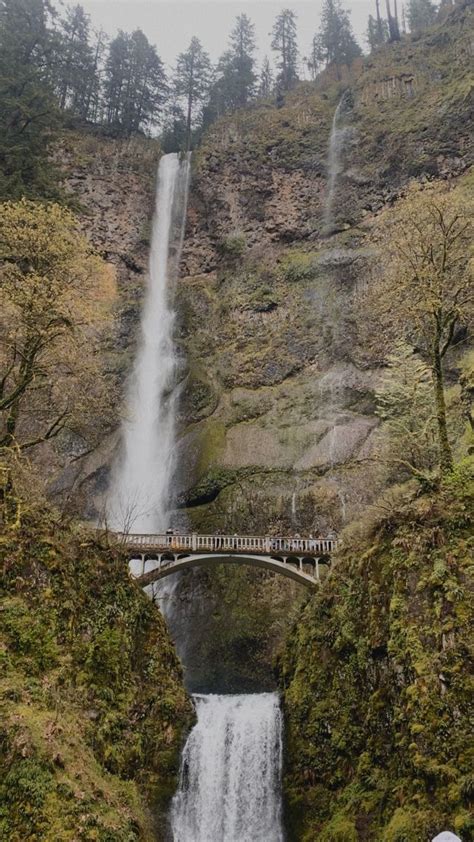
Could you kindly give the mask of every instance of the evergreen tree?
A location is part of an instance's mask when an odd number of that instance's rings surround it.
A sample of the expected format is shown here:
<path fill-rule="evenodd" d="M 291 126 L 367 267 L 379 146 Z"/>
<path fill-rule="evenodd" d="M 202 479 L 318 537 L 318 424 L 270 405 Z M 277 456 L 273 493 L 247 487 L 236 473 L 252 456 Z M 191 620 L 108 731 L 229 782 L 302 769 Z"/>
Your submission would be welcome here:
<path fill-rule="evenodd" d="M 269 99 L 273 93 L 275 84 L 274 75 L 268 57 L 265 55 L 260 74 L 259 87 L 258 92 L 261 99 Z"/>
<path fill-rule="evenodd" d="M 388 30 L 388 26 L 385 20 L 378 21 L 371 15 L 369 15 L 366 39 L 371 52 L 375 50 L 387 42 L 389 35 Z"/>
<path fill-rule="evenodd" d="M 349 13 L 342 8 L 340 0 L 324 0 L 322 11 L 320 28 L 313 41 L 313 61 L 326 68 L 332 65 L 350 65 L 354 59 L 361 55 L 361 49 L 354 36 L 350 22 Z"/>
<path fill-rule="evenodd" d="M 397 11 L 396 0 L 394 0 L 394 6 L 395 14 L 392 16 L 390 4 L 390 0 L 386 0 L 387 19 L 388 23 L 389 35 L 389 41 L 392 42 L 400 40 L 400 35 L 398 19 Z"/>
<path fill-rule="evenodd" d="M 193 37 L 187 50 L 178 56 L 174 84 L 174 90 L 177 98 L 186 101 L 186 148 L 190 150 L 191 144 L 192 131 L 195 123 L 197 109 L 201 114 L 203 104 L 208 95 L 211 81 L 211 63 L 208 55 L 197 38 Z"/>
<path fill-rule="evenodd" d="M 140 29 L 130 34 L 120 31 L 115 39 L 111 42 L 105 69 L 106 80 L 104 88 L 104 97 L 106 105 L 106 122 L 124 135 L 129 135 L 146 129 L 156 123 L 161 114 L 167 95 L 167 85 L 164 69 L 155 47 L 149 44 L 148 40 Z"/>
<path fill-rule="evenodd" d="M 178 152 L 186 149 L 187 141 L 187 125 L 186 116 L 183 110 L 178 104 L 174 103 L 168 110 L 165 119 L 160 141 L 161 147 L 165 153 Z"/>
<path fill-rule="evenodd" d="M 237 18 L 229 40 L 229 47 L 219 60 L 216 68 L 215 77 L 209 92 L 209 103 L 206 109 L 206 122 L 221 115 L 246 106 L 251 101 L 255 94 L 256 76 L 254 69 L 255 61 L 253 56 L 255 49 L 254 27 L 247 15 L 243 14 Z"/>
<path fill-rule="evenodd" d="M 436 21 L 437 13 L 437 9 L 432 0 L 408 0 L 406 12 L 408 24 L 411 33 L 416 33 L 421 32 L 430 27 Z"/>
<path fill-rule="evenodd" d="M 236 23 L 230 38 L 230 53 L 232 57 L 232 64 L 235 77 L 236 102 L 238 107 L 245 107 L 254 95 L 256 82 L 256 75 L 254 71 L 255 59 L 254 60 L 255 44 L 254 26 L 246 14 L 242 14 L 237 17 Z"/>
<path fill-rule="evenodd" d="M 105 53 L 107 45 L 107 38 L 103 30 L 99 30 L 95 35 L 95 40 L 92 45 L 93 57 L 92 71 L 89 78 L 84 105 L 84 116 L 89 120 L 96 124 L 102 117 L 102 78 L 104 63 Z"/>
<path fill-rule="evenodd" d="M 48 0 L 0 0 L 0 109 L 2 124 L 0 136 L 0 196 L 4 198 L 25 195 L 54 195 L 56 191 L 52 177 L 52 167 L 48 160 L 48 145 L 59 122 L 59 116 L 54 96 L 52 81 L 52 64 L 54 57 L 55 36 L 52 27 L 53 11 Z"/>
<path fill-rule="evenodd" d="M 94 75 L 96 71 L 94 59 L 94 52 L 90 42 L 90 27 L 89 18 L 80 4 L 68 9 L 61 22 L 59 32 L 60 42 L 59 59 L 57 67 L 57 90 L 60 109 L 69 109 L 83 119 L 87 118 L 87 109 L 89 101 L 89 91 L 95 87 Z"/>
<path fill-rule="evenodd" d="M 380 11 L 380 0 L 376 0 L 376 10 L 377 32 L 377 43 L 383 43 L 384 37 L 387 41 L 389 36 L 388 29 L 388 25 L 386 21 L 382 19 Z"/>
<path fill-rule="evenodd" d="M 110 44 L 105 67 L 105 80 L 103 93 L 105 110 L 105 121 L 109 126 L 119 125 L 122 108 L 123 91 L 125 87 L 125 81 L 127 72 L 128 50 L 128 35 L 120 29 L 115 39 Z"/>
<path fill-rule="evenodd" d="M 284 9 L 278 16 L 275 22 L 272 32 L 273 37 L 271 45 L 273 50 L 279 54 L 278 64 L 279 72 L 277 79 L 280 91 L 286 91 L 292 89 L 298 80 L 298 54 L 296 20 L 296 14 L 288 9 Z"/>

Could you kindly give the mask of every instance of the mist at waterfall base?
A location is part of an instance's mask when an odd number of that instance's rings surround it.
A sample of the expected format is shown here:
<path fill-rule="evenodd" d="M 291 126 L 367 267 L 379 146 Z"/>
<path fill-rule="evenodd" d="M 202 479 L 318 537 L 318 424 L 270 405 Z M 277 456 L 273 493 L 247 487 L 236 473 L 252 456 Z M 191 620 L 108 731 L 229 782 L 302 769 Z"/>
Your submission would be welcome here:
<path fill-rule="evenodd" d="M 252 695 L 196 695 L 195 700 L 198 720 L 189 737 L 183 752 L 179 789 L 173 800 L 171 812 L 171 823 L 174 842 L 279 842 L 283 841 L 280 786 L 282 759 L 282 736 L 281 713 L 277 694 L 268 693 Z"/>

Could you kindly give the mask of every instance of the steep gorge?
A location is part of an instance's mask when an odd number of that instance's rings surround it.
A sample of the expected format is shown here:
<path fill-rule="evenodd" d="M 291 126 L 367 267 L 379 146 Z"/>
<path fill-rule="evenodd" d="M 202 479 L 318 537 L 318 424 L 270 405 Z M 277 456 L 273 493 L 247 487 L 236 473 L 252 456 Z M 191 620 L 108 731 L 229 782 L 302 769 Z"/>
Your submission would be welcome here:
<path fill-rule="evenodd" d="M 262 105 L 223 119 L 211 128 L 194 157 L 191 194 L 180 281 L 176 293 L 180 371 L 178 514 L 192 529 L 255 532 L 338 531 L 364 513 L 387 483 L 383 472 L 366 475 L 377 426 L 374 397 L 383 361 L 366 337 L 353 307 L 354 291 L 363 282 L 375 257 L 370 239 L 383 213 L 402 200 L 410 179 L 464 184 L 471 160 L 472 103 L 468 67 L 472 54 L 472 12 L 458 7 L 447 22 L 419 39 L 385 49 L 356 68 L 351 78 L 301 85 L 279 108 Z M 439 821 L 448 816 L 461 835 L 471 833 L 466 815 L 470 785 L 465 766 L 454 768 L 442 748 L 430 767 L 426 749 L 442 730 L 454 728 L 448 709 L 459 695 L 459 716 L 464 717 L 463 663 L 467 649 L 460 627 L 467 617 L 465 566 L 468 498 L 461 495 L 460 484 L 444 491 L 445 514 L 429 499 L 411 491 L 389 519 L 345 538 L 361 551 L 346 550 L 326 589 L 301 611 L 298 590 L 238 569 L 186 576 L 178 592 L 189 640 L 189 683 L 194 689 L 271 690 L 282 682 L 288 734 L 286 786 L 289 828 L 295 839 L 416 841 L 439 828 Z M 80 134 L 66 134 L 58 157 L 67 169 L 67 183 L 93 245 L 116 267 L 117 315 L 115 330 L 104 351 L 121 389 L 130 368 L 145 276 L 158 145 L 143 138 L 125 142 Z M 51 488 L 57 500 L 69 500 L 91 521 L 101 515 L 118 442 L 117 430 L 105 430 L 101 447 L 54 477 Z M 171 694 L 152 686 L 168 713 L 158 712 L 157 727 L 176 714 L 182 729 L 191 721 L 178 668 L 156 610 L 140 601 L 135 610 L 146 615 L 148 644 L 170 655 Z M 332 231 L 326 228 L 328 139 L 335 110 L 346 90 L 341 116 L 341 166 L 335 186 Z M 125 745 L 126 759 L 117 776 L 132 776 L 131 797 L 141 752 Z M 170 774 L 163 786 L 170 795 L 180 734 L 167 731 Z M 53 757 L 41 758 L 49 783 L 58 774 Z M 408 615 L 414 626 L 410 640 L 401 640 L 400 624 Z M 459 380 L 459 353 L 450 362 L 450 383 Z M 401 742 L 396 746 L 386 740 L 387 716 Z M 427 648 L 429 663 L 414 661 L 412 649 Z M 134 604 L 138 594 L 117 574 L 120 585 Z M 448 749 L 459 759 L 459 736 L 449 740 Z M 49 558 L 37 575 L 47 587 Z M 134 706 L 122 712 L 122 725 L 137 713 Z M 411 708 L 418 705 L 428 720 L 423 726 Z M 136 834 L 151 834 L 146 816 Z M 453 686 L 442 689 L 437 667 Z M 98 582 L 92 577 L 86 587 L 94 594 Z M 435 563 L 434 573 L 424 571 L 427 559 Z M 374 726 L 376 736 L 360 756 Z M 155 775 L 156 757 L 145 761 Z M 278 678 L 271 662 L 279 654 Z M 413 554 L 405 546 L 420 539 Z M 149 631 L 157 622 L 159 641 Z M 414 761 L 406 762 L 405 751 L 414 752 Z M 428 804 L 434 792 L 441 806 Z"/>

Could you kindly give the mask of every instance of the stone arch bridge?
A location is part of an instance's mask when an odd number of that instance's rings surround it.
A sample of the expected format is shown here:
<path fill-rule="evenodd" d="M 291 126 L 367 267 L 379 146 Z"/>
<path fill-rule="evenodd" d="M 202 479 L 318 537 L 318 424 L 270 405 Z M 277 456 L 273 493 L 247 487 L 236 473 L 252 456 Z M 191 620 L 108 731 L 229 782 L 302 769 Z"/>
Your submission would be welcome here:
<path fill-rule="evenodd" d="M 223 563 L 243 564 L 270 570 L 294 580 L 307 587 L 315 587 L 320 580 L 321 565 L 328 566 L 333 552 L 337 549 L 338 541 L 333 537 L 320 539 L 306 538 L 208 535 L 134 534 L 117 533 L 116 538 L 127 554 L 131 573 L 143 588 L 174 573 L 198 566 L 211 566 Z"/>

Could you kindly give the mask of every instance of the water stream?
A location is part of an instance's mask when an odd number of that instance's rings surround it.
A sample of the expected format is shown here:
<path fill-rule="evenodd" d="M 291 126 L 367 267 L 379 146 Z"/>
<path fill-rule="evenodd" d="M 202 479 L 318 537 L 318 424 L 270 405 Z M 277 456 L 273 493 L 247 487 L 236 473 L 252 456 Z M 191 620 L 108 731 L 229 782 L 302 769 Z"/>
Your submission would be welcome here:
<path fill-rule="evenodd" d="M 141 318 L 141 338 L 129 387 L 126 416 L 123 426 L 123 457 L 115 472 L 108 508 L 108 522 L 117 530 L 140 532 L 154 532 L 166 529 L 169 525 L 175 447 L 176 359 L 173 337 L 175 323 L 172 294 L 179 266 L 186 214 L 190 166 L 189 157 L 180 158 L 177 154 L 169 154 L 162 157 L 159 164 L 149 263 L 149 281 Z"/>
<path fill-rule="evenodd" d="M 173 292 L 179 267 L 186 215 L 190 168 L 190 158 L 171 154 L 160 158 L 149 265 L 149 280 L 141 318 L 141 337 L 128 391 L 127 412 L 122 431 L 123 453 L 113 475 L 107 514 L 108 524 L 118 531 L 153 532 L 164 530 L 171 525 L 175 444 L 176 386 L 176 354 L 173 342 L 174 326 Z M 171 819 L 173 842 L 282 842 L 280 785 L 282 756 L 282 728 L 278 695 L 265 693 L 252 695 L 197 695 L 195 699 L 198 720 L 188 739 L 183 751 L 179 789 L 173 801 Z M 173 630 L 174 616 L 179 610 L 176 577 L 169 577 L 165 583 L 148 587 L 149 595 L 158 602 Z M 180 654 L 185 657 L 186 647 L 181 645 Z"/>
<path fill-rule="evenodd" d="M 277 694 L 265 693 L 253 695 L 196 695 L 195 700 L 198 720 L 189 737 L 183 752 L 179 789 L 172 803 L 171 822 L 174 842 L 283 842 L 280 787 L 282 760 L 282 736 L 281 713 Z"/>
<path fill-rule="evenodd" d="M 324 230 L 327 235 L 333 233 L 335 222 L 334 210 L 338 178 L 343 171 L 343 166 L 342 153 L 344 146 L 345 140 L 349 132 L 348 128 L 340 125 L 341 117 L 346 106 L 347 102 L 347 96 L 345 92 L 340 99 L 334 113 L 328 147 L 327 160 L 327 192 L 324 210 Z"/>

